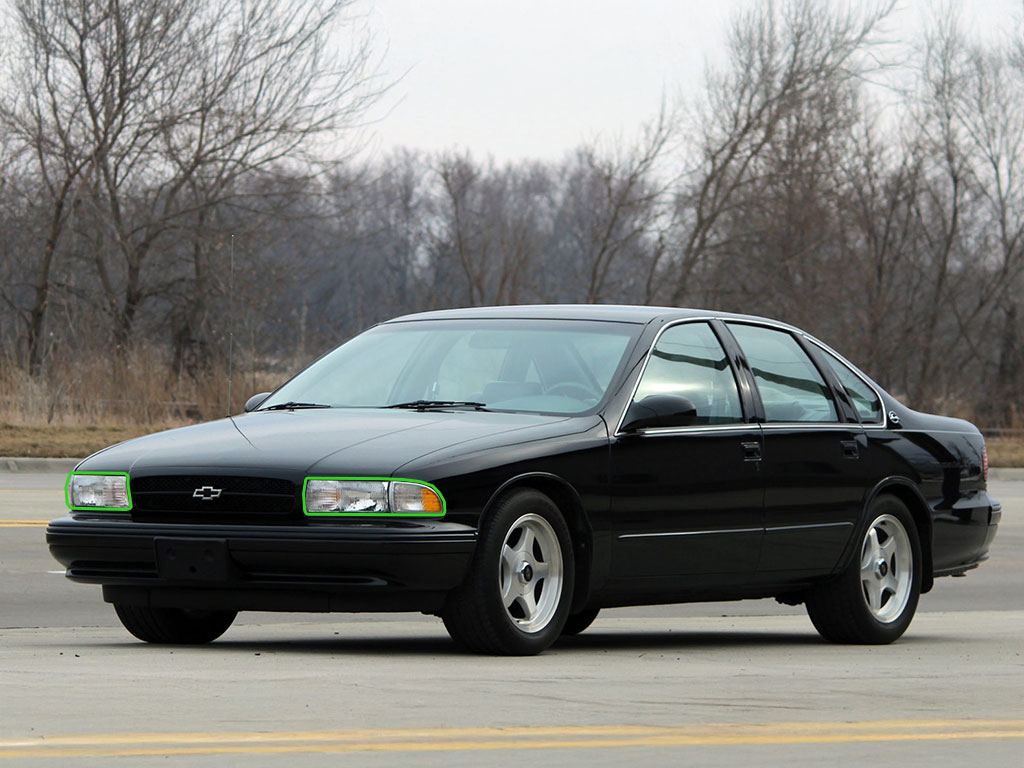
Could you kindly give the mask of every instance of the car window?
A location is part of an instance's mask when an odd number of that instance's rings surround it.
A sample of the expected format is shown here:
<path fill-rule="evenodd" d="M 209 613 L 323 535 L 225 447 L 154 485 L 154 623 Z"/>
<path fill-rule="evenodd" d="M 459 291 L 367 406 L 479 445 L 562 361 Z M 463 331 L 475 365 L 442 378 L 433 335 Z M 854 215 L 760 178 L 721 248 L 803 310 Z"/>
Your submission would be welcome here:
<path fill-rule="evenodd" d="M 623 350 L 617 345 L 607 343 L 606 339 L 596 335 L 586 336 L 580 335 L 574 342 L 573 351 L 582 367 L 587 373 L 589 378 L 602 389 L 606 388 L 619 364 Z"/>
<path fill-rule="evenodd" d="M 883 421 L 883 408 L 880 399 L 871 387 L 856 373 L 840 359 L 826 350 L 822 349 L 837 377 L 853 403 L 859 417 L 863 423 L 877 423 Z"/>
<path fill-rule="evenodd" d="M 362 407 L 378 405 L 382 398 L 382 385 L 394 388 L 394 382 L 400 381 L 410 358 L 427 342 L 429 335 L 423 331 L 414 331 L 401 334 L 364 334 L 349 341 L 345 346 L 352 354 L 343 362 L 330 355 L 314 363 L 308 370 L 320 374 L 315 376 L 304 372 L 283 387 L 276 397 L 264 402 L 261 407 L 291 400 L 333 404 L 343 402 L 348 406 Z"/>
<path fill-rule="evenodd" d="M 424 395 L 421 391 L 412 392 L 409 396 L 414 398 L 423 396 L 429 399 L 479 400 L 487 383 L 502 378 L 501 372 L 509 352 L 509 347 L 473 345 L 473 334 L 459 334 L 443 356 L 432 379 L 430 390 Z"/>
<path fill-rule="evenodd" d="M 686 397 L 695 404 L 697 415 L 695 424 L 703 425 L 742 422 L 743 418 L 736 382 L 722 347 L 707 323 L 687 323 L 671 327 L 662 333 L 650 355 L 634 399 L 641 400 L 649 395 L 670 394 Z"/>
<path fill-rule="evenodd" d="M 384 407 L 420 400 L 480 401 L 492 410 L 574 414 L 594 408 L 604 396 L 642 326 L 630 323 L 563 320 L 493 320 L 468 318 L 464 320 L 414 321 L 383 324 L 355 337 L 300 372 L 263 403 L 262 409 L 290 401 L 318 403 L 334 407 Z"/>
<path fill-rule="evenodd" d="M 821 375 L 795 339 L 786 331 L 745 324 L 729 323 L 729 327 L 742 348 L 753 371 L 764 407 L 766 422 L 837 422 L 837 412 L 829 390 Z"/>

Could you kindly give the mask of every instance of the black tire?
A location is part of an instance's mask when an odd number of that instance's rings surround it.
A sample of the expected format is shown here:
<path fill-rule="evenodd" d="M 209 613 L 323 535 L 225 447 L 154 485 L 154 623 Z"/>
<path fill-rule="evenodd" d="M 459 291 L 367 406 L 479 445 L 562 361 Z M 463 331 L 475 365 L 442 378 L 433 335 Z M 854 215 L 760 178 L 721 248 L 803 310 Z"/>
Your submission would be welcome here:
<path fill-rule="evenodd" d="M 233 611 L 212 611 L 157 607 L 150 607 L 115 603 L 114 608 L 118 617 L 126 629 L 137 638 L 146 642 L 162 644 L 199 644 L 211 642 L 221 636 L 231 625 L 238 613 Z"/>
<path fill-rule="evenodd" d="M 806 607 L 814 627 L 825 639 L 836 643 L 859 644 L 888 644 L 899 638 L 909 626 L 916 611 L 922 580 L 922 561 L 920 541 L 915 523 L 907 507 L 894 496 L 880 496 L 868 508 L 868 526 L 860 533 L 859 544 L 849 563 L 839 576 L 814 588 L 807 596 Z"/>
<path fill-rule="evenodd" d="M 533 489 L 514 490 L 497 501 L 482 522 L 470 571 L 464 583 L 449 594 L 442 612 L 445 627 L 459 646 L 473 652 L 500 655 L 533 655 L 545 650 L 558 638 L 567 618 L 574 587 L 573 552 L 569 530 L 558 507 L 549 497 Z"/>
<path fill-rule="evenodd" d="M 591 608 L 569 615 L 562 630 L 562 636 L 574 636 L 579 634 L 585 630 L 591 625 L 598 615 L 600 610 L 599 608 Z"/>

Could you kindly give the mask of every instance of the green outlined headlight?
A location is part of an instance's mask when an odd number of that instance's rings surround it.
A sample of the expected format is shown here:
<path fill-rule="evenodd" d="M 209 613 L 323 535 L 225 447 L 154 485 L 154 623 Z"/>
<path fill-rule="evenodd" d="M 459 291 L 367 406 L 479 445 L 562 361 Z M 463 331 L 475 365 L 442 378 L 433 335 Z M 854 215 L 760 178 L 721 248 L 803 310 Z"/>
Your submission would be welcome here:
<path fill-rule="evenodd" d="M 120 511 L 130 511 L 132 506 L 128 473 L 81 473 L 71 472 L 66 483 L 66 502 L 68 507 L 73 510 Z"/>
<path fill-rule="evenodd" d="M 442 517 L 446 510 L 443 497 L 436 487 L 423 481 L 387 478 L 329 477 L 310 477 L 305 480 L 303 491 L 303 511 L 308 516 L 377 516 Z"/>
<path fill-rule="evenodd" d="M 372 481 L 343 481 L 324 479 L 309 479 L 306 485 L 304 497 L 306 514 L 384 513 L 388 511 L 387 500 L 387 483 Z"/>

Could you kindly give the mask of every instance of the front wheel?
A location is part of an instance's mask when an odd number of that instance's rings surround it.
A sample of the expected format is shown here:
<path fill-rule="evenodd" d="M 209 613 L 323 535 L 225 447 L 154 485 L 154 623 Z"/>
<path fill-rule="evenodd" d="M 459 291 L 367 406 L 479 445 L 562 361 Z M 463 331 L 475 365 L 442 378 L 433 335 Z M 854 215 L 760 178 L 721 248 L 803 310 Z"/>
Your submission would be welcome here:
<path fill-rule="evenodd" d="M 118 617 L 126 629 L 137 638 L 146 642 L 162 644 L 201 644 L 210 642 L 221 636 L 230 626 L 238 613 L 234 611 L 213 611 L 141 606 L 115 603 L 114 608 Z"/>
<path fill-rule="evenodd" d="M 533 489 L 523 489 L 511 493 L 499 500 L 482 523 L 472 565 L 466 581 L 449 595 L 441 616 L 449 633 L 458 644 L 471 651 L 503 655 L 531 655 L 543 651 L 557 639 L 567 618 L 574 585 L 574 564 L 570 533 L 560 510 L 549 497 Z"/>
<path fill-rule="evenodd" d="M 807 611 L 815 627 L 824 638 L 832 642 L 863 644 L 884 644 L 893 642 L 905 632 L 915 613 L 919 598 L 922 578 L 922 560 L 919 538 L 913 519 L 905 505 L 895 497 L 884 496 L 873 502 L 869 510 L 870 522 L 863 536 L 859 550 L 844 571 L 835 579 L 816 587 L 809 595 L 806 602 Z"/>

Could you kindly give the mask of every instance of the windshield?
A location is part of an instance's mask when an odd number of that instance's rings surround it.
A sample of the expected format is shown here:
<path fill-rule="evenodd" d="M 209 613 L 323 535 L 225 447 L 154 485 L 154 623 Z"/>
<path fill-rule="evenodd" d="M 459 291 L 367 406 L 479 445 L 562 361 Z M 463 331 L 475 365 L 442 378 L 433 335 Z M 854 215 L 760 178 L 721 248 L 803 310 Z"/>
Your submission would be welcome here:
<path fill-rule="evenodd" d="M 490 410 L 573 414 L 590 410 L 601 401 L 642 326 L 628 323 L 580 321 L 463 319 L 455 320 L 406 322 L 380 325 L 358 336 L 319 359 L 279 389 L 261 405 L 260 410 L 291 403 L 337 407 L 446 407 L 481 407 Z"/>

